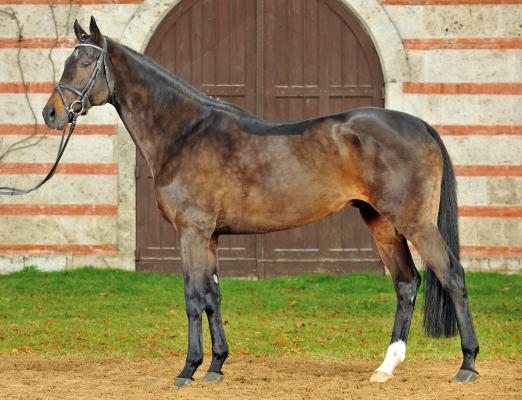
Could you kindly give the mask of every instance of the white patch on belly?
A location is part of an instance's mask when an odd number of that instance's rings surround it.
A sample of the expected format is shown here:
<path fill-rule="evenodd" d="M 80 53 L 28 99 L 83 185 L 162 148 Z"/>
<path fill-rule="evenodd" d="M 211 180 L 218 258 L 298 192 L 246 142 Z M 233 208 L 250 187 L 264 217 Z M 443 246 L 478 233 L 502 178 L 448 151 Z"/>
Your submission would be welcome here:
<path fill-rule="evenodd" d="M 217 285 L 218 283 L 218 278 L 216 274 L 213 274 L 213 280 L 214 280 Z"/>
<path fill-rule="evenodd" d="M 399 340 L 389 345 L 386 355 L 385 359 L 376 371 L 383 372 L 392 375 L 394 368 L 401 362 L 405 359 L 406 349 L 406 344 L 403 340 Z"/>

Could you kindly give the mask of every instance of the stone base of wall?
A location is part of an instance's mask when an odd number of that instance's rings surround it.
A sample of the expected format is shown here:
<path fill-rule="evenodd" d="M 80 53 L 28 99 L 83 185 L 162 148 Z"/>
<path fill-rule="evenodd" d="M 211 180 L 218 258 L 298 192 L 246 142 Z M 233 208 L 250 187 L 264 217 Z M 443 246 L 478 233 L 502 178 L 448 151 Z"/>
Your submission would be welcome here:
<path fill-rule="evenodd" d="M 75 269 L 87 266 L 91 266 L 102 269 L 111 268 L 133 271 L 135 270 L 135 263 L 134 256 L 85 256 L 65 255 L 61 256 L 51 255 L 32 255 L 28 256 L 0 256 L 0 274 L 5 274 L 20 271 L 26 267 L 35 266 L 41 271 L 58 271 Z M 491 272 L 514 273 L 522 274 L 522 257 L 462 257 L 462 263 L 466 271 L 481 272 Z M 416 265 L 419 270 L 423 269 L 422 263 L 419 256 L 414 256 L 413 258 Z"/>
<path fill-rule="evenodd" d="M 47 272 L 69 270 L 87 266 L 91 266 L 102 269 L 111 268 L 134 271 L 135 265 L 134 255 L 130 256 L 102 256 L 98 255 L 94 256 L 68 255 L 35 255 L 23 256 L 0 256 L 0 274 L 5 274 L 20 271 L 26 267 L 35 266 L 38 270 Z"/>
<path fill-rule="evenodd" d="M 522 274 L 522 257 L 489 257 L 463 256 L 461 261 L 465 271 L 480 272 L 489 272 L 512 273 Z M 416 255 L 413 258 L 415 264 L 419 270 L 424 269 L 420 257 Z"/>
<path fill-rule="evenodd" d="M 522 274 L 522 258 L 518 257 L 464 257 L 462 261 L 464 267 L 466 271 L 480 271 Z"/>

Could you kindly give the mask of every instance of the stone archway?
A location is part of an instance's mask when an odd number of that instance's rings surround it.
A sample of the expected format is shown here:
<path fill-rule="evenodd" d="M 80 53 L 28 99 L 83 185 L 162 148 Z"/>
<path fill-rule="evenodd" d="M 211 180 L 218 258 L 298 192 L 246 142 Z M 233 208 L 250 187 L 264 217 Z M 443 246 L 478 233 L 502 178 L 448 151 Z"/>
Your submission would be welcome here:
<path fill-rule="evenodd" d="M 409 73 L 406 55 L 399 35 L 384 9 L 377 0 L 360 0 L 356 1 L 338 1 L 343 5 L 355 16 L 372 41 L 379 57 L 385 84 L 385 107 L 399 108 L 402 98 L 401 88 L 403 82 L 408 80 Z M 122 42 L 140 51 L 145 50 L 157 28 L 174 7 L 178 6 L 180 2 L 176 0 L 175 4 L 158 1 L 153 1 L 141 4 L 123 32 L 122 37 Z M 125 131 L 124 127 L 120 126 L 118 153 L 118 159 L 126 162 L 120 164 L 120 173 L 119 186 L 120 198 L 125 199 L 125 204 L 120 207 L 121 212 L 131 215 L 135 215 L 136 205 L 135 198 L 136 186 L 134 177 L 135 167 L 135 154 L 134 147 Z M 129 225 L 125 225 L 125 237 L 130 239 L 126 246 L 136 246 L 135 237 L 135 219 L 133 229 L 129 230 Z M 130 218 L 125 218 L 126 223 L 130 223 Z M 123 232 L 123 227 L 118 230 Z M 134 238 L 130 238 L 134 232 Z"/>

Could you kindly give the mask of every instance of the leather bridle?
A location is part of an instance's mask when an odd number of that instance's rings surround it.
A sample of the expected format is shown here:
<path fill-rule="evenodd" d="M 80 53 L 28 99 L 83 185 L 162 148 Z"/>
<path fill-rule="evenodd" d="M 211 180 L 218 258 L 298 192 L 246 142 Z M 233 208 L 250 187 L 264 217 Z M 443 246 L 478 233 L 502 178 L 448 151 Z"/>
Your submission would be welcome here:
<path fill-rule="evenodd" d="M 66 83 L 59 82 L 55 87 L 61 98 L 65 110 L 69 118 L 69 131 L 66 135 L 67 125 L 63 129 L 60 143 L 55 161 L 49 172 L 41 182 L 29 189 L 21 189 L 13 187 L 0 187 L 0 195 L 21 195 L 29 193 L 37 189 L 53 177 L 70 138 L 74 131 L 78 116 L 87 114 L 86 103 L 102 68 L 104 69 L 108 90 L 108 97 L 107 101 L 112 98 L 114 90 L 114 82 L 110 79 L 109 70 L 107 62 L 107 40 L 104 36 L 103 48 L 95 45 L 85 43 L 81 43 L 76 46 L 75 50 L 79 47 L 90 47 L 100 51 L 95 67 L 88 81 L 82 90 L 80 90 Z M 80 97 L 68 105 L 63 91 L 64 89 L 70 91 Z"/>
<path fill-rule="evenodd" d="M 106 60 L 107 54 L 107 40 L 104 38 L 103 48 L 92 44 L 82 43 L 78 44 L 75 48 L 75 50 L 80 47 L 89 47 L 100 51 L 94 70 L 92 71 L 91 76 L 82 90 L 80 90 L 66 83 L 60 82 L 55 87 L 61 98 L 66 112 L 69 116 L 80 115 L 85 115 L 87 111 L 85 102 L 89 99 L 89 95 L 95 84 L 99 73 L 103 67 L 104 69 L 109 95 L 107 99 L 110 99 L 113 89 L 113 82 L 110 78 L 108 65 Z M 64 89 L 70 91 L 80 97 L 68 105 L 63 91 Z M 75 109 L 76 104 L 80 106 L 79 110 Z"/>

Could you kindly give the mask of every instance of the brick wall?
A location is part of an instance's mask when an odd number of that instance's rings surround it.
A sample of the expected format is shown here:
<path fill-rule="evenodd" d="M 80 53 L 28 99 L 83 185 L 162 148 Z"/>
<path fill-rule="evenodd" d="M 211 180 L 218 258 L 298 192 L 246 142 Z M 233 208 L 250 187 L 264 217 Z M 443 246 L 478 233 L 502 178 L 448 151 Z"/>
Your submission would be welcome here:
<path fill-rule="evenodd" d="M 382 5 L 399 32 L 407 56 L 410 73 L 409 81 L 403 83 L 399 108 L 422 117 L 436 126 L 441 134 L 455 165 L 458 176 L 462 251 L 466 268 L 520 271 L 522 251 L 522 115 L 519 111 L 522 103 L 522 1 L 469 0 L 465 1 L 437 0 L 412 1 L 398 0 L 381 0 Z"/>
<path fill-rule="evenodd" d="M 25 265 L 36 265 L 45 270 L 70 268 L 88 264 L 103 267 L 134 269 L 135 215 L 133 176 L 134 150 L 124 131 L 118 124 L 118 117 L 112 107 L 94 108 L 80 122 L 55 177 L 41 189 L 26 196 L 14 197 L 0 197 L 0 272 L 16 271 Z M 77 17 L 87 28 L 90 15 L 95 15 L 106 34 L 121 41 L 123 30 L 143 3 L 135 0 L 89 0 L 85 1 L 51 0 L 52 6 L 41 0 L 0 0 L 0 46 L 0 155 L 12 144 L 35 132 L 34 119 L 28 101 L 36 115 L 38 135 L 47 133 L 40 112 L 54 86 L 53 81 L 59 80 L 65 60 L 74 45 L 72 24 Z M 45 175 L 54 159 L 60 138 L 58 132 L 48 132 L 36 146 L 8 154 L 0 163 L 0 185 L 31 186 Z M 20 25 L 21 33 L 16 21 L 4 13 L 14 13 Z M 130 158 L 120 160 L 120 155 Z"/>
<path fill-rule="evenodd" d="M 345 0 L 346 5 L 359 19 L 372 38 L 380 56 L 385 78 L 387 107 L 412 113 L 436 126 L 448 147 L 458 174 L 462 250 L 466 268 L 522 272 L 522 30 L 522 0 Z M 88 264 L 134 269 L 135 225 L 134 147 L 112 107 L 94 109 L 81 121 L 56 177 L 41 190 L 23 197 L 0 197 L 0 272 L 16 271 L 26 265 L 38 264 L 42 269 L 64 269 Z M 36 131 L 36 141 L 46 130 L 39 114 L 73 45 L 72 23 L 76 17 L 87 27 L 89 15 L 94 15 L 104 33 L 143 52 L 155 28 L 176 2 L 159 0 L 86 0 L 82 1 L 52 0 L 51 6 L 42 0 L 0 0 L 0 155 L 12 144 Z M 59 136 L 49 133 L 35 146 L 8 154 L 0 163 L 0 185 L 30 186 L 38 181 L 54 158 Z"/>

